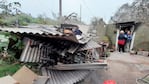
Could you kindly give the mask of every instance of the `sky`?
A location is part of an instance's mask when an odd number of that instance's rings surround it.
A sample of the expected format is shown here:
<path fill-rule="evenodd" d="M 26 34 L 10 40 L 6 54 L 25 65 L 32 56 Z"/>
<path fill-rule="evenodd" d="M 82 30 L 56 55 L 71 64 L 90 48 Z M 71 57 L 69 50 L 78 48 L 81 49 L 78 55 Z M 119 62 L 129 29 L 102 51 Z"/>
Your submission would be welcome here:
<path fill-rule="evenodd" d="M 111 16 L 113 16 L 118 9 L 122 4 L 129 3 L 131 3 L 135 0 L 62 0 L 62 15 L 68 16 L 70 14 L 74 12 L 77 13 L 78 16 L 82 18 L 81 20 L 88 24 L 89 24 L 93 17 L 103 18 L 104 21 L 107 22 L 109 21 Z M 41 14 L 51 18 L 55 18 L 52 16 L 54 15 L 58 16 L 59 14 L 59 0 L 7 0 L 8 2 L 19 1 L 21 4 L 22 5 L 21 8 L 22 11 L 28 14 L 30 14 L 35 17 L 39 16 Z M 81 15 L 80 12 L 80 7 L 81 9 Z"/>

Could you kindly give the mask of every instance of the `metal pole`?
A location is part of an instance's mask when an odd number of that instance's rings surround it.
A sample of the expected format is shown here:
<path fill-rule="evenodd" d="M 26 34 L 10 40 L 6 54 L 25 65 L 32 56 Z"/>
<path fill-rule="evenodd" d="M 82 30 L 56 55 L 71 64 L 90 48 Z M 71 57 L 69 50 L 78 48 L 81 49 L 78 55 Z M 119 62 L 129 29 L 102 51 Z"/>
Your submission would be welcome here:
<path fill-rule="evenodd" d="M 62 0 L 59 0 L 59 16 L 61 19 L 62 15 Z"/>
<path fill-rule="evenodd" d="M 61 25 L 63 21 L 62 20 L 62 0 L 59 0 L 59 17 L 60 27 L 63 27 Z M 63 32 L 64 34 L 64 29 L 62 30 Z"/>
<path fill-rule="evenodd" d="M 81 17 L 82 13 L 82 6 L 80 4 L 80 21 L 81 23 L 82 15 Z"/>

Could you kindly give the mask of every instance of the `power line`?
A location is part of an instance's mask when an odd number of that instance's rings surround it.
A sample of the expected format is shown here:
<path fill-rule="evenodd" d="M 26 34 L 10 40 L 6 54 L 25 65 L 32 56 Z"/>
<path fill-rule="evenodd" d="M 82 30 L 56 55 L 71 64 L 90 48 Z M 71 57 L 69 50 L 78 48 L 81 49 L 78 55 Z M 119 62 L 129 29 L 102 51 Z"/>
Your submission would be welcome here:
<path fill-rule="evenodd" d="M 91 15 L 94 16 L 93 12 L 91 11 L 87 4 L 85 0 L 81 0 L 88 10 Z"/>

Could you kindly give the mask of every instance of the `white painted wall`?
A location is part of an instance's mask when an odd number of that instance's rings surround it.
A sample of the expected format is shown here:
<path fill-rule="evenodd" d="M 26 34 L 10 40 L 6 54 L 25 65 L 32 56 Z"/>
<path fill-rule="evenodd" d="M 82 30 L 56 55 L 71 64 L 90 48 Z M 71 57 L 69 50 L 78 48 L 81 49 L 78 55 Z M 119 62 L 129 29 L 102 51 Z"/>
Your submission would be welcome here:
<path fill-rule="evenodd" d="M 136 32 L 134 32 L 132 38 L 131 45 L 130 46 L 130 50 L 132 50 L 134 45 L 134 43 Z"/>
<path fill-rule="evenodd" d="M 118 39 L 119 33 L 119 29 L 117 29 L 116 41 L 115 46 L 116 52 L 118 49 Z"/>

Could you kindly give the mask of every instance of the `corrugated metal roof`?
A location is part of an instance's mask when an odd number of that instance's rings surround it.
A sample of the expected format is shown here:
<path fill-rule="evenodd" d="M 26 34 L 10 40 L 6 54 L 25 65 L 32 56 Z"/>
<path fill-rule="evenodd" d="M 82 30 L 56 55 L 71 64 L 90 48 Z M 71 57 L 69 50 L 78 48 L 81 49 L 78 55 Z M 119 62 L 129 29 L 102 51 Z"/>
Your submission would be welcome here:
<path fill-rule="evenodd" d="M 10 32 L 20 34 L 26 34 L 26 36 L 31 35 L 35 37 L 37 37 L 38 34 L 38 38 L 40 35 L 40 38 L 44 38 L 48 39 L 53 38 L 62 39 L 70 41 L 77 43 L 84 44 L 88 42 L 90 38 L 85 35 L 81 36 L 82 38 L 81 39 L 77 39 L 75 35 L 67 35 L 57 31 L 56 30 L 52 28 L 42 27 L 34 27 L 36 28 L 32 27 L 33 28 L 0 28 L 0 31 Z"/>
<path fill-rule="evenodd" d="M 44 45 L 43 44 L 33 40 L 26 38 L 24 40 L 25 47 L 21 55 L 20 60 L 22 62 L 41 62 L 40 58 L 43 57 L 47 57 L 51 51 L 52 49 L 56 49 L 53 44 L 50 44 L 50 41 L 48 44 Z M 65 54 L 66 52 L 73 53 L 78 49 L 80 45 L 78 45 L 71 43 L 72 44 L 68 43 L 70 44 L 67 43 L 67 45 L 65 44 L 66 42 L 59 41 L 61 42 L 57 45 L 57 48 L 58 46 L 59 50 L 56 51 L 63 56 L 65 56 Z M 63 48 L 65 49 L 59 49 L 65 45 L 65 46 L 69 46 L 67 48 L 65 47 Z M 63 46 L 60 46 L 60 43 L 61 43 L 64 45 Z M 35 46 L 36 47 L 31 47 L 31 45 Z"/>
<path fill-rule="evenodd" d="M 31 34 L 29 33 L 36 34 L 48 34 L 57 35 L 61 35 L 59 36 L 63 35 L 63 34 L 57 31 L 53 30 L 49 28 L 50 29 L 42 28 L 0 28 L 1 31 L 11 32 L 16 33 L 24 33 Z"/>
<path fill-rule="evenodd" d="M 80 50 L 87 50 L 91 49 L 100 48 L 102 46 L 100 45 L 96 42 L 92 40 L 91 40 L 85 44 Z"/>
<path fill-rule="evenodd" d="M 77 38 L 73 35 L 66 35 L 51 28 L 40 27 L 36 28 L 0 28 L 0 31 L 9 32 L 19 34 L 25 35 L 23 36 L 30 38 L 32 37 L 32 39 L 36 39 L 41 40 L 40 38 L 47 39 L 55 38 L 58 39 L 65 40 L 77 43 L 83 44 L 87 42 L 86 40 L 83 42 L 79 40 L 77 40 Z"/>
<path fill-rule="evenodd" d="M 42 68 L 41 72 L 42 70 L 42 75 L 45 76 L 49 76 L 49 79 L 47 83 L 50 84 L 74 84 L 82 80 L 86 77 L 87 77 L 87 75 L 91 72 L 88 70 L 76 70 L 68 71 L 50 70 L 45 68 Z"/>
<path fill-rule="evenodd" d="M 47 47 L 46 45 L 41 45 L 43 44 L 36 41 L 26 38 L 24 40 L 25 47 L 21 55 L 20 60 L 22 62 L 43 62 L 39 59 L 42 57 L 47 57 L 48 55 L 54 47 L 53 46 L 55 45 L 50 44 L 50 41 L 48 45 L 47 43 Z M 80 48 L 80 45 L 74 45 L 73 43 L 65 45 L 70 47 L 68 48 L 70 49 L 63 49 L 62 51 L 60 50 L 56 52 L 59 52 L 62 56 L 66 56 L 65 55 L 66 52 L 73 53 L 79 49 L 80 50 L 84 50 L 98 48 L 100 47 L 100 45 L 93 41 L 89 41 L 86 45 L 83 46 L 85 47 Z M 33 45 L 36 47 L 31 47 L 31 45 Z M 56 46 L 60 48 L 60 46 L 58 45 Z M 31 41 L 33 42 L 30 42 Z"/>
<path fill-rule="evenodd" d="M 43 51 L 44 50 L 37 47 L 31 48 L 30 45 L 29 39 L 26 38 L 24 41 L 26 46 L 25 47 L 20 58 L 20 61 L 23 62 L 41 62 L 40 58 L 42 57 L 40 56 L 44 56 L 47 55 L 42 53 Z M 35 45 L 38 43 L 34 41 L 33 40 L 32 44 Z M 45 50 L 46 50 L 46 49 L 45 48 Z"/>

